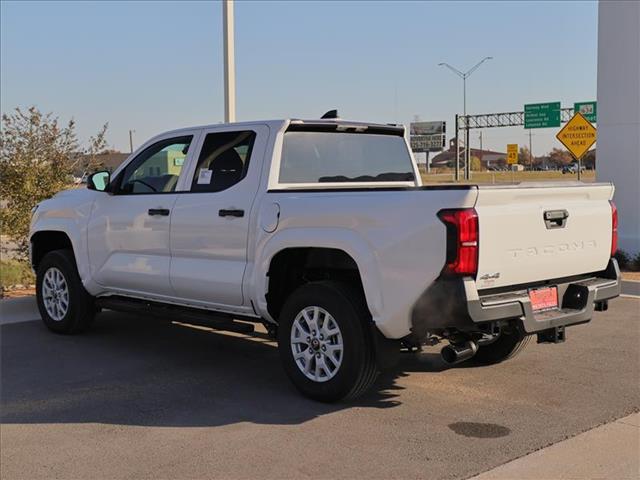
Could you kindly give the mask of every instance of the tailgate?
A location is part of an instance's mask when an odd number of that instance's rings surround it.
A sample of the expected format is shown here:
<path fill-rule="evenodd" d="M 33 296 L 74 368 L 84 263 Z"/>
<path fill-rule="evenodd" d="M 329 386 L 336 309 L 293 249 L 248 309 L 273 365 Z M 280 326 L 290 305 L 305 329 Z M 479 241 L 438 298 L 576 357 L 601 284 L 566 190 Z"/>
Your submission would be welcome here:
<path fill-rule="evenodd" d="M 480 187 L 475 208 L 479 219 L 479 255 L 477 279 L 477 288 L 482 289 L 524 284 L 600 271 L 606 268 L 610 255 L 612 236 L 612 210 L 609 202 L 613 194 L 613 186 L 609 184 L 565 184 L 523 184 L 515 186 Z"/>

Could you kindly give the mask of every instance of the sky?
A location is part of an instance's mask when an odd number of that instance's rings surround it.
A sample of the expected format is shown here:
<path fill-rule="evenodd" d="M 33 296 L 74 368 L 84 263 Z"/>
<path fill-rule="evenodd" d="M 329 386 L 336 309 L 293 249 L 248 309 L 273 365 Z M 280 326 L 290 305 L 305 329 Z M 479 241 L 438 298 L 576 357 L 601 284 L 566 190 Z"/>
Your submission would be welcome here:
<path fill-rule="evenodd" d="M 237 101 L 237 119 L 315 118 L 336 107 L 344 119 L 408 124 L 417 115 L 422 120 L 446 120 L 448 133 L 454 133 L 454 114 L 462 112 L 462 80 L 437 63 L 448 62 L 463 72 L 486 56 L 494 56 L 467 79 L 467 112 L 473 114 L 523 110 L 523 104 L 561 100 L 563 107 L 596 99 L 597 53 L 597 2 L 508 1 L 486 2 L 283 1 L 235 1 Z M 36 106 L 65 120 L 75 118 L 80 139 L 85 142 L 107 121 L 109 146 L 122 151 L 129 151 L 129 130 L 134 130 L 134 147 L 162 131 L 193 125 L 220 123 L 223 119 L 222 4 L 208 1 L 105 1 L 37 2 L 1 0 L 0 7 L 0 110 L 5 113 L 16 107 Z M 528 132 L 521 128 L 483 129 L 483 147 L 505 152 L 507 143 L 529 144 Z M 561 144 L 555 139 L 556 129 L 533 130 L 533 153 L 538 156 Z M 478 130 L 471 132 L 471 146 L 479 147 Z"/>

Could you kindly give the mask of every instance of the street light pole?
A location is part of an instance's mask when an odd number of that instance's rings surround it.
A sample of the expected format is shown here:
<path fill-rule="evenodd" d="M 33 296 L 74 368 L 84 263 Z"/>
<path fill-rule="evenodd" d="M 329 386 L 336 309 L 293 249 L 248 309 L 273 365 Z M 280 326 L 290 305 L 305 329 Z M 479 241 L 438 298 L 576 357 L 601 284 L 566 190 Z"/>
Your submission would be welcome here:
<path fill-rule="evenodd" d="M 467 76 L 465 75 L 463 75 L 463 114 L 466 118 L 466 80 Z"/>
<path fill-rule="evenodd" d="M 135 132 L 135 130 L 131 130 L 130 128 L 129 133 L 129 137 L 130 149 L 130 153 L 133 153 L 133 132 Z"/>
<path fill-rule="evenodd" d="M 224 55 L 224 84 L 225 106 L 225 123 L 233 122 L 236 120 L 235 87 L 235 65 L 234 42 L 234 0 L 223 0 L 223 33 Z"/>
<path fill-rule="evenodd" d="M 470 179 L 469 170 L 469 135 L 468 122 L 466 110 L 466 80 L 467 76 L 465 74 L 463 77 L 463 116 L 465 120 L 465 138 L 464 140 L 465 144 L 464 157 L 465 161 L 464 168 L 464 179 L 468 181 Z"/>
<path fill-rule="evenodd" d="M 438 66 L 444 66 L 446 67 L 460 77 L 463 81 L 463 112 L 465 132 L 465 156 L 464 154 L 465 162 L 465 180 L 470 180 L 470 150 L 468 145 L 469 141 L 469 125 L 466 110 L 466 79 L 486 61 L 494 58 L 489 56 L 484 58 L 466 72 L 462 72 L 449 64 L 444 62 L 438 64 Z M 458 162 L 458 158 L 456 158 L 456 163 Z"/>

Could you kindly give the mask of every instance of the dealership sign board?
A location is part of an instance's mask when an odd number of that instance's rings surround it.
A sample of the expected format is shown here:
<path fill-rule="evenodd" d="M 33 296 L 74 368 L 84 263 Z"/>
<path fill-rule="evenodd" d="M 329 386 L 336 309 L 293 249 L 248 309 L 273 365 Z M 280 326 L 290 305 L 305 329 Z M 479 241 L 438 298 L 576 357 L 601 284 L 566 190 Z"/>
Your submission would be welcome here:
<path fill-rule="evenodd" d="M 446 142 L 445 135 L 439 134 L 435 135 L 426 135 L 410 136 L 410 145 L 413 152 L 438 152 L 443 150 Z"/>
<path fill-rule="evenodd" d="M 559 127 L 561 123 L 561 106 L 560 102 L 551 102 L 549 103 L 528 104 L 524 106 L 524 129 Z"/>
<path fill-rule="evenodd" d="M 442 121 L 431 121 L 429 122 L 414 122 L 410 123 L 410 135 L 425 135 L 446 134 L 446 122 Z"/>
<path fill-rule="evenodd" d="M 578 112 L 571 119 L 560 131 L 556 137 L 569 151 L 576 159 L 582 158 L 596 141 L 596 128 L 589 122 L 585 116 Z"/>
<path fill-rule="evenodd" d="M 432 121 L 430 122 L 412 122 L 410 125 L 410 143 L 412 151 L 417 152 L 438 152 L 443 150 L 446 145 L 446 122 L 442 121 Z"/>

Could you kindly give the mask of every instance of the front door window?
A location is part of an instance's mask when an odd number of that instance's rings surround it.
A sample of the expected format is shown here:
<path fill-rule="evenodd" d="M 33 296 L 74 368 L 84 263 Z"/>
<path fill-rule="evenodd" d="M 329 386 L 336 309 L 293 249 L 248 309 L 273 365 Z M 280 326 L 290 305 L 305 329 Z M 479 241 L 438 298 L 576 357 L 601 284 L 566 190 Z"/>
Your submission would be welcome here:
<path fill-rule="evenodd" d="M 141 153 L 125 168 L 116 194 L 134 194 L 167 193 L 175 191 L 178 180 L 193 137 L 186 136 L 163 140 L 148 147 Z"/>

